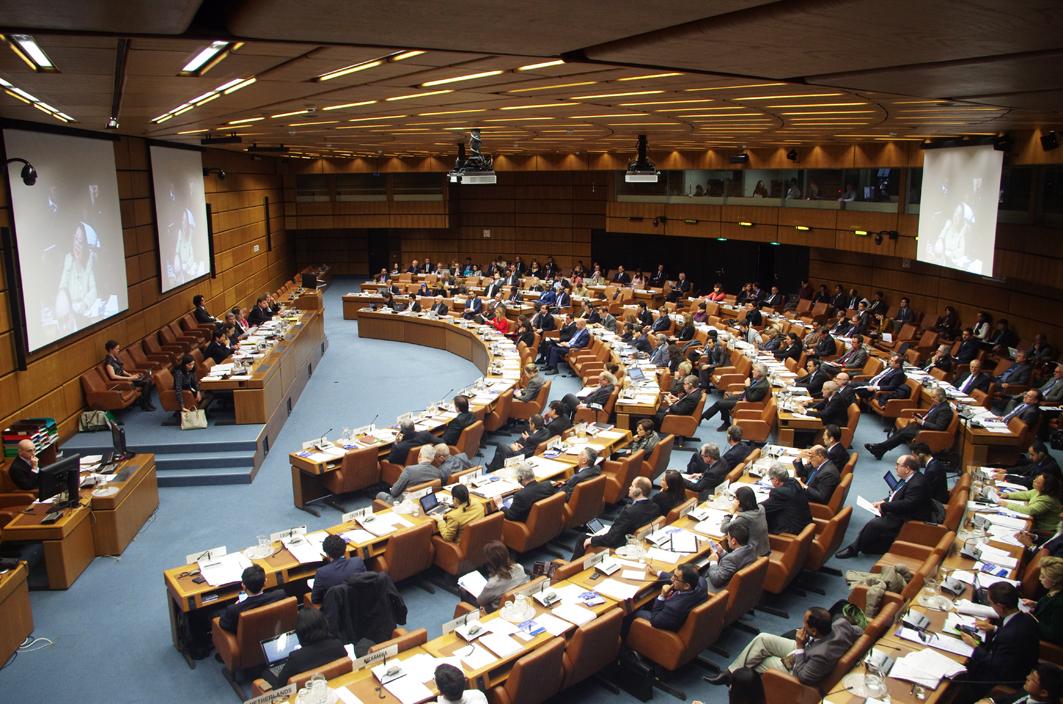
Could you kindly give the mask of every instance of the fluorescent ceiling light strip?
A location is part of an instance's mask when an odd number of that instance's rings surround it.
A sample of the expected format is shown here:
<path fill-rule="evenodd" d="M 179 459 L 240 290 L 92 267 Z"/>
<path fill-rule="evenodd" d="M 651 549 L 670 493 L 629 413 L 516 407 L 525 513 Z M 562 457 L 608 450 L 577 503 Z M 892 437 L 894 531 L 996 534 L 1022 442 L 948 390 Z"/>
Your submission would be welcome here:
<path fill-rule="evenodd" d="M 380 60 L 374 60 L 352 65 L 331 71 L 318 76 L 316 80 L 322 82 L 330 80 L 351 74 L 380 66 L 383 62 Z"/>
<path fill-rule="evenodd" d="M 309 113 L 309 109 L 303 109 L 299 110 L 270 115 L 271 119 L 275 119 Z"/>
<path fill-rule="evenodd" d="M 29 35 L 19 34 L 10 35 L 10 37 L 28 56 L 38 67 L 45 68 L 55 68 L 54 64 L 41 48 L 33 37 Z"/>
<path fill-rule="evenodd" d="M 265 119 L 263 116 L 259 116 L 255 117 L 243 118 L 229 121 L 228 124 L 233 125 L 255 122 Z"/>
<path fill-rule="evenodd" d="M 229 43 L 226 41 L 214 41 L 210 45 L 203 49 L 182 68 L 182 73 L 194 73 L 204 66 L 212 59 L 228 47 Z"/>
<path fill-rule="evenodd" d="M 763 83 L 706 87 L 692 88 L 684 89 L 684 92 L 698 92 L 724 90 L 733 90 L 753 88 L 781 86 L 788 85 L 787 83 L 774 82 L 772 83 Z"/>
<path fill-rule="evenodd" d="M 448 78 L 435 80 L 422 83 L 419 87 L 428 87 L 484 78 L 498 75 L 503 73 L 502 69 L 487 71 Z"/>
<path fill-rule="evenodd" d="M 457 110 L 441 111 L 418 113 L 417 116 L 436 116 L 456 114 L 461 114 L 485 112 L 487 109 L 465 109 L 461 110 Z"/>
<path fill-rule="evenodd" d="M 426 97 L 443 94 L 452 93 L 454 89 L 446 89 L 441 90 L 396 96 L 385 98 L 386 102 L 390 102 L 411 99 Z"/>
<path fill-rule="evenodd" d="M 839 91 L 832 93 L 817 93 L 795 94 L 786 94 L 761 96 L 741 97 L 736 97 L 732 100 L 739 101 L 752 101 L 803 98 L 831 97 L 845 95 Z"/>
<path fill-rule="evenodd" d="M 368 100 L 366 101 L 362 101 L 328 106 L 321 109 L 324 111 L 328 111 L 363 106 L 377 103 L 377 100 Z"/>
<path fill-rule="evenodd" d="M 251 77 L 243 81 L 224 90 L 224 94 L 227 95 L 242 89 L 256 82 L 258 78 L 254 77 Z"/>
<path fill-rule="evenodd" d="M 528 88 L 514 89 L 507 92 L 512 93 L 518 93 L 531 92 L 554 89 L 574 87 L 579 87 L 589 85 L 593 85 L 597 83 L 597 81 L 583 81 L 579 82 L 576 82 L 535 87 Z"/>
<path fill-rule="evenodd" d="M 389 57 L 389 61 L 397 62 L 418 56 L 427 52 L 423 50 L 407 50 Z"/>
<path fill-rule="evenodd" d="M 614 113 L 612 114 L 580 115 L 568 116 L 572 119 L 590 119 L 609 118 L 640 117 L 645 116 L 649 113 Z"/>
<path fill-rule="evenodd" d="M 536 104 L 516 106 L 511 106 L 501 107 L 500 110 L 507 111 L 514 110 L 537 109 L 557 107 L 578 106 L 580 103 L 549 103 L 545 104 Z"/>
<path fill-rule="evenodd" d="M 358 118 L 353 118 L 346 121 L 350 122 L 379 121 L 384 120 L 404 118 L 408 116 L 404 114 L 402 115 L 391 115 L 377 116 Z"/>
<path fill-rule="evenodd" d="M 635 76 L 625 77 L 617 79 L 619 81 L 634 81 L 655 79 L 660 78 L 680 76 L 685 75 L 681 72 L 670 72 L 666 73 L 648 74 Z"/>
<path fill-rule="evenodd" d="M 615 93 L 598 94 L 594 95 L 574 96 L 569 97 L 568 100 L 590 100 L 615 97 L 622 97 L 638 95 L 660 94 L 666 92 L 663 90 L 648 90 L 646 91 L 638 91 Z"/>
<path fill-rule="evenodd" d="M 559 59 L 539 63 L 531 64 L 519 67 L 515 70 L 522 72 L 555 66 L 565 64 L 564 60 Z"/>

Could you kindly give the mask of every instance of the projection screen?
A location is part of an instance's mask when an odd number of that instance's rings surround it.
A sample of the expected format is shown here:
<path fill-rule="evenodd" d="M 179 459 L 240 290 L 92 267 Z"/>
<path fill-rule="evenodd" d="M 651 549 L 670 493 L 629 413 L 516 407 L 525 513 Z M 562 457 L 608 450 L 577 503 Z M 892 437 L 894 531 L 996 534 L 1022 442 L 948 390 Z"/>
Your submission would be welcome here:
<path fill-rule="evenodd" d="M 992 275 L 1003 153 L 994 149 L 992 145 L 925 150 L 918 231 L 917 260 L 975 274 Z"/>
<path fill-rule="evenodd" d="M 155 200 L 156 222 L 158 229 L 158 250 L 161 292 L 167 292 L 210 272 L 210 252 L 201 153 L 193 150 L 151 145 L 149 149 Z"/>
<path fill-rule="evenodd" d="M 128 309 L 125 255 L 113 144 L 111 140 L 11 129 L 3 129 L 6 157 L 28 159 L 39 175 L 34 186 L 25 185 L 19 175 L 23 165 L 14 162 L 8 166 L 28 350 L 33 351 Z"/>

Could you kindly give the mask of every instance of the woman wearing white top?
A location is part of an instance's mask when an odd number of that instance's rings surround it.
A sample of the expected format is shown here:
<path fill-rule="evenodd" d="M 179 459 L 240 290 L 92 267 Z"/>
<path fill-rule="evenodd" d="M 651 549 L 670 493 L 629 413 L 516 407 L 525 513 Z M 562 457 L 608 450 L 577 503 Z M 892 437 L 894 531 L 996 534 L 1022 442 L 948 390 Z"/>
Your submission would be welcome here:
<path fill-rule="evenodd" d="M 440 664 L 435 671 L 435 683 L 440 694 L 437 699 L 437 704 L 487 704 L 487 699 L 484 693 L 475 689 L 465 689 L 467 683 L 464 673 L 459 668 L 449 664 Z"/>
<path fill-rule="evenodd" d="M 528 577 L 522 565 L 513 561 L 510 556 L 508 548 L 499 541 L 490 541 L 484 547 L 484 555 L 486 559 L 485 569 L 488 578 L 484 589 L 476 599 L 477 604 L 489 612 L 497 610 L 501 596 L 512 589 L 528 581 Z"/>

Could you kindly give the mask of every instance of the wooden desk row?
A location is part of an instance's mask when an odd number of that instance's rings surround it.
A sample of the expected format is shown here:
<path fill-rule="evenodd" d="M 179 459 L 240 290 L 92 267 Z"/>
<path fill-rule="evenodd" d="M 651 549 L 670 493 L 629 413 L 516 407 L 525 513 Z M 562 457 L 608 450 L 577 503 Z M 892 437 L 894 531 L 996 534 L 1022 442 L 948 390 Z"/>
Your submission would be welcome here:
<path fill-rule="evenodd" d="M 0 631 L 0 663 L 6 663 L 22 643 L 33 632 L 33 621 L 27 584 L 28 568 L 25 562 L 19 562 L 16 567 L 0 574 L 0 624 L 4 624 Z"/>
<path fill-rule="evenodd" d="M 42 520 L 50 510 L 50 504 L 35 504 L 14 518 L 2 529 L 3 542 L 39 542 L 43 544 L 49 589 L 68 589 L 96 556 L 121 554 L 157 507 L 159 503 L 154 454 L 138 454 L 119 465 L 107 487 L 118 489 L 111 495 L 94 495 L 92 488 L 81 489 L 81 505 L 73 509 L 67 508 L 60 519 L 51 524 L 42 524 Z"/>

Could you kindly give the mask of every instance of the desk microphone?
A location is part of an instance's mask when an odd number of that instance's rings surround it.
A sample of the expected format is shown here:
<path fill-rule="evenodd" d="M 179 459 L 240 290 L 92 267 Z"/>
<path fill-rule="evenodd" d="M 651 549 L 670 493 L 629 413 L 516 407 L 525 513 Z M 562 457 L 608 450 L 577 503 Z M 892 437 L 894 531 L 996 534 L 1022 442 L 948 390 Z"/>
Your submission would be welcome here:
<path fill-rule="evenodd" d="M 371 421 L 369 425 L 370 429 L 371 428 L 375 427 L 375 422 L 378 418 L 379 417 L 379 413 L 377 413 Z"/>
<path fill-rule="evenodd" d="M 321 435 L 320 434 L 319 439 L 326 439 L 328 434 L 335 428 L 331 427 Z"/>

